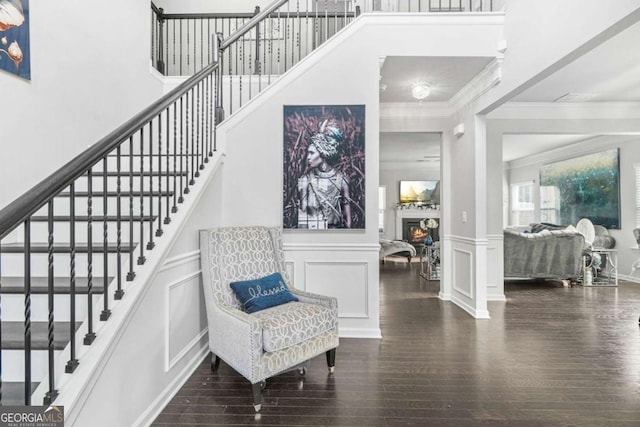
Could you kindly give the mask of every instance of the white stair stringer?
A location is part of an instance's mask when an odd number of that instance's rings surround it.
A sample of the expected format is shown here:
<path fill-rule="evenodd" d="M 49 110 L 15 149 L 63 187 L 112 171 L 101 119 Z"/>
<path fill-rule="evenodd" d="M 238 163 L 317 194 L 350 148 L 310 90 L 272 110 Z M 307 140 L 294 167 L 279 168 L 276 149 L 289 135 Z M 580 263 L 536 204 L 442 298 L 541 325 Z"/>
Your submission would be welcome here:
<path fill-rule="evenodd" d="M 117 347 L 118 343 L 136 310 L 142 302 L 144 297 L 178 236 L 221 163 L 224 154 L 217 150 L 209 160 L 195 184 L 190 187 L 190 192 L 179 206 L 178 212 L 172 215 L 171 223 L 163 226 L 164 234 L 155 240 L 156 246 L 152 251 L 145 251 L 146 261 L 144 265 L 135 265 L 135 278 L 129 282 L 123 280 L 124 298 L 115 302 L 113 295 L 114 284 L 110 289 L 109 296 L 110 317 L 105 323 L 99 320 L 102 303 L 101 296 L 94 309 L 94 328 L 97 339 L 89 346 L 82 345 L 82 341 L 87 331 L 87 319 L 82 319 L 83 323 L 77 332 L 76 356 L 80 363 L 73 374 L 65 374 L 65 368 L 70 352 L 70 345 L 67 345 L 55 362 L 55 388 L 60 392 L 54 403 L 65 407 L 65 425 L 72 426 L 91 397 L 91 391 L 100 377 L 109 373 L 104 371 L 110 357 Z M 48 376 L 43 378 L 31 397 L 34 404 L 40 404 L 48 390 Z M 113 372 L 114 376 L 123 375 L 119 372 Z M 136 259 L 138 254 L 136 249 Z"/>

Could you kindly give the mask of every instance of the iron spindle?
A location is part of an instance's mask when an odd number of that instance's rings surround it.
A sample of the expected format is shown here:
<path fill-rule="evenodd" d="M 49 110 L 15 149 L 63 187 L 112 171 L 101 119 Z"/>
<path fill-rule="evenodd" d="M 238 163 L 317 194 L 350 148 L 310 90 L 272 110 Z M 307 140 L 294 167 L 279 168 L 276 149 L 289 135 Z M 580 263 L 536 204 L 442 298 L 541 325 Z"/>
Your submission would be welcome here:
<path fill-rule="evenodd" d="M 135 277 L 135 272 L 133 271 L 134 261 L 133 241 L 134 231 L 133 217 L 134 207 L 133 180 L 134 182 L 133 173 L 134 158 L 133 149 L 133 134 L 129 138 L 129 271 L 127 274 L 127 281 L 132 281 Z M 144 220 L 143 214 L 141 211 L 140 218 L 141 224 Z"/>
<path fill-rule="evenodd" d="M 154 184 L 153 175 L 153 118 L 149 122 L 149 153 L 148 157 L 149 165 L 149 171 L 148 175 L 150 179 L 149 180 L 149 212 L 150 216 L 149 233 L 149 241 L 147 244 L 147 250 L 152 250 L 155 246 L 154 239 L 154 231 L 153 229 L 155 220 L 154 216 L 153 201 Z M 145 203 L 144 202 L 142 197 L 141 203 Z M 145 175 L 144 174 L 144 170 L 140 171 Z M 158 216 L 160 219 L 160 212 Z"/>
<path fill-rule="evenodd" d="M 197 55 L 197 51 L 196 34 L 197 30 L 196 28 L 197 24 L 196 20 L 193 20 L 193 49 L 193 73 L 191 74 L 195 74 L 197 70 L 197 58 L 196 60 Z"/>
<path fill-rule="evenodd" d="M 203 62 L 204 56 L 204 49 L 203 51 L 204 45 L 203 26 L 203 22 L 204 21 L 200 20 L 200 68 L 201 70 L 204 66 Z"/>
<path fill-rule="evenodd" d="M 107 160 L 106 156 L 103 161 L 103 172 L 102 176 L 103 180 L 103 309 L 100 315 L 100 320 L 105 321 L 109 318 L 111 313 L 108 307 L 108 286 L 109 282 L 108 261 L 109 248 L 108 241 L 108 181 L 107 173 L 108 167 Z M 89 245 L 92 245 L 92 242 L 88 242 Z"/>
<path fill-rule="evenodd" d="M 199 82 L 194 89 L 196 94 L 196 108 L 195 112 L 194 121 L 196 122 L 195 127 L 196 136 L 195 141 L 195 161 L 194 176 L 199 178 L 200 174 L 199 170 L 201 168 L 198 164 L 200 157 L 200 151 L 202 139 L 201 130 L 201 112 L 200 108 L 201 104 L 201 85 Z"/>
<path fill-rule="evenodd" d="M 65 373 L 73 373 L 78 365 L 79 363 L 76 357 L 76 341 L 75 336 L 76 326 L 76 272 L 75 266 L 76 250 L 75 227 L 75 183 L 70 183 L 70 220 L 69 224 L 70 228 L 69 240 L 70 244 L 70 291 L 69 295 L 70 303 L 70 358 L 67 362 L 65 369 Z"/>
<path fill-rule="evenodd" d="M 173 40 L 172 47 L 172 66 L 173 72 L 175 72 L 176 64 L 176 24 L 175 20 L 172 20 L 173 37 L 172 42 Z"/>
<path fill-rule="evenodd" d="M 92 260 L 93 256 L 92 233 L 92 219 L 93 179 L 92 168 L 89 168 L 87 175 L 87 243 L 87 289 L 88 331 L 85 335 L 84 340 L 84 345 L 90 345 L 95 340 L 96 335 L 93 331 L 93 306 L 92 302 L 93 286 L 93 265 Z"/>
<path fill-rule="evenodd" d="M 25 405 L 31 405 L 31 257 L 30 218 L 24 221 L 24 281 L 25 285 L 24 290 L 24 357 L 25 364 L 24 365 L 25 372 L 24 376 L 25 380 L 25 392 L 24 397 Z"/>
<path fill-rule="evenodd" d="M 179 21 L 180 25 L 180 41 L 179 45 L 180 49 L 180 65 L 179 69 L 180 69 L 179 75 L 183 75 L 182 70 L 183 47 L 182 38 L 182 30 L 183 32 L 182 25 L 182 20 Z"/>
<path fill-rule="evenodd" d="M 189 110 L 189 102 L 191 90 L 186 92 L 185 110 L 185 138 L 186 136 L 185 145 L 185 164 L 186 172 L 185 181 L 184 194 L 188 194 L 190 192 L 189 185 L 189 176 L 190 166 L 189 168 L 190 161 L 189 138 Z"/>
<path fill-rule="evenodd" d="M 196 168 L 194 164 L 195 143 L 195 127 L 194 123 L 197 119 L 195 111 L 195 91 L 193 87 L 189 92 L 191 93 L 191 109 L 192 113 L 191 126 L 191 153 L 189 157 L 190 159 L 191 178 L 188 185 L 195 185 L 195 170 Z M 186 122 L 189 122 L 188 118 Z"/>
<path fill-rule="evenodd" d="M 180 195 L 178 199 L 178 203 L 183 203 L 184 199 L 183 194 L 183 190 L 185 187 L 183 186 L 184 164 L 184 159 L 183 146 L 184 134 L 183 130 L 184 116 L 183 101 L 184 95 L 180 99 L 180 169 L 179 185 L 180 191 Z"/>
<path fill-rule="evenodd" d="M 162 113 L 160 113 L 157 118 L 158 120 L 158 228 L 156 231 L 156 236 L 158 237 L 162 236 L 163 232 L 162 227 L 163 220 L 162 215 Z M 153 180 L 153 176 L 150 176 L 151 180 Z"/>
<path fill-rule="evenodd" d="M 256 35 L 255 58 L 254 72 L 259 75 L 260 73 L 260 61 L 259 63 L 260 57 L 260 21 L 258 21 L 255 26 Z M 255 11 L 255 15 L 259 14 L 260 10 L 260 6 L 256 6 Z"/>
<path fill-rule="evenodd" d="M 114 293 L 114 300 L 120 300 L 124 294 L 122 287 L 122 276 L 121 272 L 122 262 L 121 256 L 122 250 L 121 243 L 122 245 L 122 228 L 121 205 L 121 146 L 119 145 L 116 150 L 116 167 L 117 171 L 116 182 L 116 204 L 117 208 L 116 219 L 116 275 L 117 287 Z M 130 241 L 132 238 L 130 235 Z"/>
<path fill-rule="evenodd" d="M 47 323 L 48 332 L 47 336 L 48 340 L 47 350 L 48 364 L 48 390 L 45 394 L 43 401 L 45 405 L 51 404 L 59 394 L 55 389 L 54 344 L 54 223 L 53 219 L 54 213 L 54 203 L 52 198 L 48 203 L 48 216 L 47 220 L 48 226 L 48 275 L 47 279 L 48 287 L 47 291 L 48 301 L 48 325 Z"/>
<path fill-rule="evenodd" d="M 170 162 L 171 158 L 169 150 L 170 138 L 170 113 L 168 105 L 165 111 L 166 125 L 166 151 L 165 149 L 166 157 L 166 170 L 165 168 L 166 176 L 166 190 L 167 192 L 165 201 L 166 203 L 166 216 L 164 220 L 164 224 L 169 224 L 171 220 L 170 215 L 170 204 L 171 200 L 170 183 Z M 175 177 L 175 167 L 173 172 Z"/>
<path fill-rule="evenodd" d="M 144 204 L 144 136 L 144 125 L 140 130 L 139 157 L 139 170 L 138 172 L 140 176 L 139 201 L 139 210 L 142 219 L 145 215 Z M 144 220 L 140 220 L 139 241 L 140 254 L 137 260 L 137 264 L 141 265 L 145 263 L 146 259 L 144 255 Z M 153 216 L 151 212 L 149 214 L 149 220 L 153 222 Z"/>
<path fill-rule="evenodd" d="M 177 176 L 178 172 L 177 163 L 177 102 L 174 102 L 173 105 L 173 166 L 173 205 L 171 211 L 172 213 L 176 213 L 178 211 L 177 204 L 177 187 Z"/>

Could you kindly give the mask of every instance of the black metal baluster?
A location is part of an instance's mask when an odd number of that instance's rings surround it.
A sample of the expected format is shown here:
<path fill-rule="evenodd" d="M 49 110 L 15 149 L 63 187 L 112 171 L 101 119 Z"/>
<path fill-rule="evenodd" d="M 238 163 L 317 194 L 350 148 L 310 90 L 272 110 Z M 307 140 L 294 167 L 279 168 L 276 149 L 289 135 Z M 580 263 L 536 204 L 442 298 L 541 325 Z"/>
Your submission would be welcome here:
<path fill-rule="evenodd" d="M 183 32 L 182 25 L 182 20 L 181 18 L 179 22 L 180 24 L 180 44 L 179 42 L 180 54 L 179 56 L 180 60 L 180 75 L 184 75 L 182 73 L 183 53 L 182 30 Z"/>
<path fill-rule="evenodd" d="M 177 196 L 178 192 L 177 179 L 178 170 L 177 165 L 177 104 L 174 100 L 173 107 L 173 157 L 173 205 L 171 211 L 172 213 L 176 213 L 178 211 L 177 204 Z"/>
<path fill-rule="evenodd" d="M 24 376 L 25 380 L 25 393 L 24 397 L 25 405 L 31 405 L 31 256 L 30 219 L 24 221 L 24 282 L 25 286 L 24 295 L 24 356 L 25 364 L 24 366 L 25 372 Z"/>
<path fill-rule="evenodd" d="M 87 174 L 87 256 L 87 288 L 88 331 L 85 335 L 83 343 L 85 345 L 89 345 L 95 340 L 96 335 L 93 331 L 93 255 L 92 232 L 92 206 L 93 192 L 92 188 L 93 184 L 93 178 L 92 169 L 90 168 Z"/>
<path fill-rule="evenodd" d="M 196 113 L 195 120 L 196 118 L 196 154 L 195 163 L 196 161 L 195 177 L 199 177 L 200 175 L 199 169 L 203 169 L 204 165 L 202 164 L 198 165 L 200 158 L 201 153 L 203 136 L 202 135 L 202 113 L 201 108 L 202 90 L 202 86 L 201 82 L 196 85 L 197 90 Z"/>
<path fill-rule="evenodd" d="M 195 185 L 195 170 L 196 168 L 194 164 L 195 142 L 195 123 L 196 119 L 195 114 L 195 97 L 194 88 L 191 88 L 189 92 L 191 93 L 191 119 L 190 123 L 191 127 L 191 155 L 189 156 L 190 160 L 191 176 L 189 183 L 189 185 Z M 187 117 L 187 127 L 189 124 L 189 120 Z"/>
<path fill-rule="evenodd" d="M 163 221 L 162 216 L 162 113 L 159 113 L 157 118 L 158 126 L 158 192 L 158 228 L 156 231 L 156 236 L 158 237 L 162 236 L 163 232 L 162 225 Z M 153 179 L 153 176 L 150 177 Z"/>
<path fill-rule="evenodd" d="M 121 269 L 122 265 L 121 254 L 122 250 L 121 246 L 122 242 L 122 236 L 121 197 L 121 146 L 119 145 L 116 150 L 117 163 L 116 166 L 117 171 L 116 182 L 116 196 L 117 200 L 116 203 L 117 207 L 116 220 L 116 266 L 117 264 L 116 275 L 117 287 L 114 296 L 115 300 L 119 300 L 123 298 L 124 292 L 122 288 L 122 278 Z"/>
<path fill-rule="evenodd" d="M 175 20 L 172 20 L 173 37 L 172 44 L 172 60 L 173 70 L 175 73 L 176 63 L 176 24 Z"/>
<path fill-rule="evenodd" d="M 47 292 L 48 296 L 48 350 L 47 354 L 48 358 L 48 390 L 45 394 L 43 402 L 46 406 L 50 404 L 58 397 L 58 392 L 55 388 L 54 343 L 54 224 L 53 220 L 54 210 L 54 203 L 52 198 L 48 203 L 48 279 L 48 288 Z"/>
<path fill-rule="evenodd" d="M 170 129 L 169 124 L 170 114 L 169 107 L 167 107 L 165 116 L 166 118 L 166 166 L 166 190 L 167 192 L 165 202 L 166 200 L 166 216 L 164 220 L 165 225 L 171 223 L 170 212 L 170 203 L 171 199 L 170 184 L 170 158 L 171 158 L 169 149 L 170 141 Z"/>
<path fill-rule="evenodd" d="M 134 252 L 133 248 L 134 242 L 134 196 L 133 192 L 134 185 L 133 168 L 134 162 L 133 135 L 129 137 L 129 271 L 127 274 L 127 281 L 132 281 L 135 277 L 135 272 L 133 271 L 134 261 Z M 140 213 L 140 222 L 143 223 L 144 219 L 142 212 Z"/>
<path fill-rule="evenodd" d="M 190 47 L 189 26 L 189 22 L 187 21 L 186 25 L 187 29 L 186 38 L 186 61 L 187 59 L 186 66 L 187 72 L 189 72 L 190 58 Z"/>
<path fill-rule="evenodd" d="M 186 172 L 185 181 L 184 194 L 188 194 L 190 192 L 189 185 L 189 170 L 190 161 L 189 138 L 189 100 L 191 91 L 187 91 L 185 95 L 186 99 L 185 105 L 186 104 L 185 110 L 186 115 L 184 121 L 185 119 L 185 133 L 186 137 L 185 144 L 185 164 Z"/>
<path fill-rule="evenodd" d="M 139 209 L 141 218 L 140 222 L 139 237 L 139 244 L 140 252 L 137 262 L 138 266 L 143 264 L 147 261 L 144 255 L 144 220 L 145 216 L 144 203 L 144 126 L 140 129 L 139 162 L 140 185 L 139 192 Z M 152 212 L 149 215 L 149 220 L 153 221 Z"/>
<path fill-rule="evenodd" d="M 155 221 L 154 217 L 153 200 L 154 185 L 153 174 L 153 118 L 149 123 L 149 172 L 148 174 L 149 178 L 149 213 L 151 217 L 149 227 L 149 241 L 147 245 L 147 250 L 152 250 L 155 246 L 154 239 L 154 231 L 153 229 Z M 160 212 L 157 217 L 160 218 Z"/>
<path fill-rule="evenodd" d="M 75 183 L 70 183 L 70 222 L 69 220 L 70 231 L 69 239 L 70 245 L 70 291 L 69 295 L 70 301 L 70 357 L 66 364 L 65 369 L 65 373 L 73 373 L 77 367 L 79 363 L 76 357 L 76 273 L 75 268 L 76 250 L 75 227 Z"/>
<path fill-rule="evenodd" d="M 211 129 L 211 125 L 213 121 L 213 98 L 212 96 L 215 72 L 215 70 L 208 78 L 209 86 L 207 92 L 208 105 L 207 122 L 208 136 L 207 134 L 208 146 L 208 154 L 206 158 L 205 157 L 205 162 L 209 162 L 209 157 L 213 156 L 212 134 Z"/>
<path fill-rule="evenodd" d="M 204 45 L 203 26 L 203 21 L 204 20 L 200 19 L 200 69 L 204 68 L 203 60 L 204 56 L 204 49 L 203 51 Z"/>
<path fill-rule="evenodd" d="M 178 203 L 183 203 L 184 199 L 183 194 L 183 190 L 186 186 L 183 186 L 184 166 L 184 153 L 183 149 L 184 135 L 183 128 L 184 120 L 184 114 L 183 101 L 184 95 L 180 99 L 180 160 L 180 166 L 179 170 L 180 174 L 179 181 L 180 194 L 178 199 Z"/>
<path fill-rule="evenodd" d="M 100 315 L 100 321 L 106 321 L 110 316 L 111 312 L 108 307 L 109 302 L 108 293 L 109 276 L 108 271 L 108 256 L 109 252 L 108 239 L 108 218 L 107 214 L 108 210 L 108 179 L 107 172 L 108 168 L 106 156 L 103 162 L 103 238 L 103 309 Z M 93 243 L 89 242 L 90 246 Z"/>
<path fill-rule="evenodd" d="M 197 22 L 194 18 L 193 23 L 193 63 L 194 67 L 193 69 L 193 73 L 194 75 L 197 71 L 197 44 L 196 40 L 197 28 Z"/>

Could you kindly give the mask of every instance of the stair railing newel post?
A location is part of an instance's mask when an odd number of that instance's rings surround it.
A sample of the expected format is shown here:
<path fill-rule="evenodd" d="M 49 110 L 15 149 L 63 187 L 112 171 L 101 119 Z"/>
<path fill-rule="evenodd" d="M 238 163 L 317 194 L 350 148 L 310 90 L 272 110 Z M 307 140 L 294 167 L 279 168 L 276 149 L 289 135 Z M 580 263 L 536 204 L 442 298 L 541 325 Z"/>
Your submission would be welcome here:
<path fill-rule="evenodd" d="M 108 223 L 107 219 L 108 205 L 108 181 L 107 172 L 108 168 L 107 159 L 106 156 L 103 161 L 103 170 L 102 174 L 103 188 L 103 255 L 102 253 L 103 261 L 103 309 L 100 315 L 100 320 L 105 321 L 109 318 L 111 313 L 109 309 L 108 287 L 109 283 L 108 256 L 109 252 L 108 233 Z M 93 242 L 89 241 L 87 245 L 91 246 Z"/>
<path fill-rule="evenodd" d="M 47 281 L 48 285 L 47 289 L 48 303 L 48 335 L 47 333 L 48 341 L 47 349 L 48 365 L 48 390 L 45 394 L 43 401 L 43 405 L 49 405 L 57 398 L 58 392 L 55 388 L 54 344 L 54 224 L 53 220 L 54 212 L 54 203 L 52 198 L 48 203 L 48 216 L 47 220 L 48 228 L 48 274 Z"/>
<path fill-rule="evenodd" d="M 24 365 L 25 393 L 24 397 L 25 405 L 31 405 L 31 239 L 30 234 L 31 222 L 29 217 L 24 223 L 24 300 L 24 359 L 25 363 Z"/>
<path fill-rule="evenodd" d="M 75 261 L 76 257 L 75 218 L 75 184 L 72 182 L 69 187 L 70 199 L 69 205 L 70 209 L 70 220 L 69 224 L 70 232 L 69 236 L 70 248 L 70 292 L 69 296 L 70 308 L 70 357 L 65 367 L 65 373 L 73 373 L 77 367 L 79 363 L 76 357 L 76 274 Z"/>
<path fill-rule="evenodd" d="M 88 331 L 85 336 L 83 341 L 84 345 L 91 345 L 95 339 L 96 335 L 93 330 L 93 269 L 92 220 L 93 179 L 92 167 L 89 167 L 87 174 L 87 257 L 87 307 L 88 313 L 87 317 L 88 321 Z"/>
<path fill-rule="evenodd" d="M 116 245 L 116 275 L 117 287 L 114 293 L 114 299 L 118 300 L 122 299 L 124 292 L 122 288 L 122 257 L 121 259 L 122 251 L 122 225 L 121 208 L 122 210 L 121 201 L 122 192 L 121 185 L 121 145 L 118 145 L 116 152 L 116 169 L 117 173 L 116 180 Z M 106 217 L 106 211 L 105 213 L 105 219 Z"/>

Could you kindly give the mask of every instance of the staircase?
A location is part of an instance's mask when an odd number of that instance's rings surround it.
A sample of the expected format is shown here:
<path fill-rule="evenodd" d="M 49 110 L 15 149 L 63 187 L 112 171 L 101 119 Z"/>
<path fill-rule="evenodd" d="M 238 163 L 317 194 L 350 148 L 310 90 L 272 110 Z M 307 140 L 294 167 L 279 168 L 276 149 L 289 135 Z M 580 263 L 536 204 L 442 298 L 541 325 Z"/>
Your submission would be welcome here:
<path fill-rule="evenodd" d="M 317 9 L 298 10 L 300 2 L 278 0 L 230 32 L 229 36 L 200 37 L 214 42 L 205 48 L 211 53 L 210 61 L 174 90 L 128 121 L 0 211 L 0 317 L 1 321 L 0 404 L 38 405 L 54 403 L 71 376 L 88 360 L 95 360 L 93 352 L 98 345 L 114 312 L 150 280 L 149 266 L 158 265 L 164 255 L 157 246 L 172 238 L 163 231 L 188 211 L 189 200 L 203 170 L 213 168 L 217 157 L 216 130 L 224 115 L 232 113 L 321 43 L 356 18 L 356 11 L 335 9 L 330 17 L 326 5 L 323 13 L 319 13 L 318 1 L 312 2 Z M 178 43 L 170 39 L 169 20 L 176 19 L 157 10 L 154 19 L 164 24 L 155 34 L 162 34 L 162 43 Z M 310 22 L 309 31 L 319 29 L 322 21 L 325 31 L 308 39 L 310 50 L 301 44 L 303 22 Z M 156 51 L 175 53 L 167 44 L 162 44 Z M 276 37 L 260 37 L 259 27 Z M 163 66 L 166 71 L 174 66 L 167 61 Z"/>

